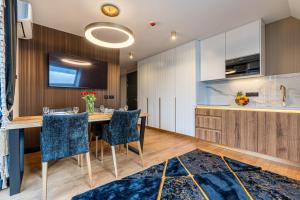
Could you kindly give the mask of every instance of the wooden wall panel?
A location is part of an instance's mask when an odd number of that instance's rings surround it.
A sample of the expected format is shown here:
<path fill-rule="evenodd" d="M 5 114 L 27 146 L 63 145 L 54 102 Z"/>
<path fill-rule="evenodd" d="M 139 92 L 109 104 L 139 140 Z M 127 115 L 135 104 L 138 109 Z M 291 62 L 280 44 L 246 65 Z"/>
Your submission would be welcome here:
<path fill-rule="evenodd" d="M 300 72 L 300 20 L 290 17 L 285 19 L 266 25 L 266 75 L 274 75 L 292 73 Z"/>
<path fill-rule="evenodd" d="M 96 106 L 103 105 L 115 108 L 120 107 L 120 75 L 119 54 L 119 50 L 102 48 L 94 45 L 85 40 L 85 38 L 35 24 L 33 26 L 33 39 L 29 40 L 20 40 L 19 51 L 19 64 L 20 68 L 19 72 L 20 94 L 20 116 L 31 115 L 37 115 L 42 113 L 42 107 L 47 106 L 53 108 L 58 108 L 79 106 L 81 111 L 85 110 L 85 105 L 80 96 L 81 89 L 51 88 L 48 87 L 48 53 L 53 52 L 58 52 L 105 61 L 109 62 L 108 77 L 108 90 L 96 90 L 97 94 L 96 95 L 97 99 L 95 103 Z M 39 136 L 38 130 L 26 131 L 25 138 L 25 145 L 30 148 L 32 147 L 36 147 L 39 140 Z M 103 95 L 114 95 L 116 98 L 109 100 L 105 100 Z"/>

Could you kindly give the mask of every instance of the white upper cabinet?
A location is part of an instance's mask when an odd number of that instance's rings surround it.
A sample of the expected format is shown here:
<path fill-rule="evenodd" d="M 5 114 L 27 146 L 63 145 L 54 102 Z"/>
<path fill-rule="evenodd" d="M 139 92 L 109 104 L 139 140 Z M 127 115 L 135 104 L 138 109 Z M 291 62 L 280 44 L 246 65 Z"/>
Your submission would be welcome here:
<path fill-rule="evenodd" d="M 258 54 L 261 52 L 261 44 L 260 46 L 261 40 L 261 20 L 260 20 L 253 22 L 227 32 L 226 33 L 226 60 L 237 58 L 238 58 L 251 55 Z"/>
<path fill-rule="evenodd" d="M 252 76 L 263 76 L 265 73 L 265 26 L 261 19 L 257 21 L 244 25 L 229 31 L 209 38 L 201 41 L 201 76 L 201 81 L 206 81 L 223 79 L 228 78 L 243 78 Z M 243 67 L 247 62 L 251 62 L 251 69 L 245 71 Z M 232 74 L 228 75 L 230 71 L 234 73 L 239 71 L 239 74 Z M 226 76 L 226 64 L 229 71 Z M 253 57 L 257 60 L 254 61 L 248 59 Z M 241 63 L 240 58 L 242 58 L 245 63 Z M 244 70 L 243 74 L 239 69 Z M 237 58 L 240 60 L 231 60 Z"/>
<path fill-rule="evenodd" d="M 200 43 L 201 47 L 201 77 L 201 81 L 206 81 L 210 80 L 223 79 L 225 78 L 225 33 L 220 34 L 201 41 Z"/>

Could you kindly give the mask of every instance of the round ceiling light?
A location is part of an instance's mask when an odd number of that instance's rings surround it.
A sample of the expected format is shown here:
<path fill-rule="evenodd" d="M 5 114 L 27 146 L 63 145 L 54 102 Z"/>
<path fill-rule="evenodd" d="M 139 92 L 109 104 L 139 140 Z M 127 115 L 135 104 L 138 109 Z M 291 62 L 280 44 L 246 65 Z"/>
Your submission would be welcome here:
<path fill-rule="evenodd" d="M 105 4 L 101 6 L 101 10 L 103 14 L 110 17 L 114 17 L 118 16 L 120 12 L 118 7 L 114 5 L 110 4 Z"/>
<path fill-rule="evenodd" d="M 85 27 L 85 35 L 86 39 L 96 45 L 108 48 L 124 48 L 129 46 L 133 44 L 135 40 L 134 37 L 133 33 L 131 30 L 124 26 L 117 24 L 109 22 L 96 22 L 91 24 L 90 24 Z M 97 30 L 107 30 L 116 31 L 120 33 L 125 35 L 127 38 L 127 40 L 121 42 L 113 43 L 114 42 L 109 42 L 96 38 L 93 32 Z"/>

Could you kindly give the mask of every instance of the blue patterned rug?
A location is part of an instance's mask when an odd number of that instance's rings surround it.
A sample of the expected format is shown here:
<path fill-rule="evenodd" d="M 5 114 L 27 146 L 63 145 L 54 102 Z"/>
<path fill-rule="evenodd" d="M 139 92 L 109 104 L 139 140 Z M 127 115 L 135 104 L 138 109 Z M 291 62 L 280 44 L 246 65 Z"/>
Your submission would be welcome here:
<path fill-rule="evenodd" d="M 112 182 L 76 196 L 71 200 L 118 200 L 127 199 L 134 200 L 143 199 L 147 200 L 164 199 L 172 200 L 189 199 L 195 199 L 200 200 L 204 199 L 221 200 L 255 199 L 268 200 L 276 199 L 281 200 L 287 199 L 300 200 L 300 181 L 293 180 L 267 171 L 261 170 L 261 168 L 250 165 L 234 160 L 198 150 L 195 150 L 181 156 L 170 159 L 163 163 L 151 167 L 145 170 L 130 176 Z"/>

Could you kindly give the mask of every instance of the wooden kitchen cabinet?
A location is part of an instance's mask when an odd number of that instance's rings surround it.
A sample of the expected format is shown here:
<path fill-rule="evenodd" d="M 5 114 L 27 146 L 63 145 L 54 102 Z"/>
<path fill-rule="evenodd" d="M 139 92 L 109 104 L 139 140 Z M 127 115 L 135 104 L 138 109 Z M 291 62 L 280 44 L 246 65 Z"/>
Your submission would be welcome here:
<path fill-rule="evenodd" d="M 291 161 L 300 162 L 300 113 L 277 112 L 267 111 L 269 112 L 260 111 L 229 109 L 220 109 L 196 108 L 196 137 L 203 140 L 220 144 L 230 147 L 256 152 Z"/>
<path fill-rule="evenodd" d="M 263 112 L 259 114 L 258 127 L 258 152 L 287 160 L 296 162 L 300 162 L 300 114 L 290 113 Z"/>

